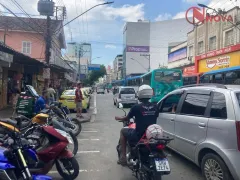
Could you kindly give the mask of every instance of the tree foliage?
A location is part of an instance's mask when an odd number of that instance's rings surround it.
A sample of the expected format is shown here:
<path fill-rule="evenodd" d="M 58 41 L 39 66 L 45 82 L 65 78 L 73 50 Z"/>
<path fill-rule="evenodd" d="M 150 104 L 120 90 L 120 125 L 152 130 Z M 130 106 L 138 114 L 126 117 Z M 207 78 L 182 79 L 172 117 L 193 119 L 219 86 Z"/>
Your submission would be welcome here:
<path fill-rule="evenodd" d="M 107 74 L 106 69 L 104 65 L 101 65 L 100 68 L 100 70 L 94 70 L 90 72 L 89 77 L 86 81 L 88 81 L 87 83 L 91 85 L 95 82 L 100 78 Z"/>

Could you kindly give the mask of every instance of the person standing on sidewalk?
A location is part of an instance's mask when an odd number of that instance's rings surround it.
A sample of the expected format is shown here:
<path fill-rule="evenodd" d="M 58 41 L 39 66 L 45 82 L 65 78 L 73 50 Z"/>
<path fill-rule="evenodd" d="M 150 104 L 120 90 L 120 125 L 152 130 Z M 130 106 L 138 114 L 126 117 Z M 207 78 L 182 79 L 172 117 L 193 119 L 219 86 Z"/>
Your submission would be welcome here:
<path fill-rule="evenodd" d="M 82 84 L 80 83 L 82 82 L 78 82 L 77 85 L 77 87 L 75 91 L 75 98 L 76 108 L 77 114 L 76 116 L 80 118 L 83 118 L 82 113 L 82 100 L 84 100 L 83 97 L 81 89 Z"/>
<path fill-rule="evenodd" d="M 55 90 L 54 90 L 52 85 L 50 83 L 48 90 L 47 88 L 47 92 L 48 102 L 50 106 L 51 104 L 51 103 L 55 101 L 55 94 L 56 94 Z"/>

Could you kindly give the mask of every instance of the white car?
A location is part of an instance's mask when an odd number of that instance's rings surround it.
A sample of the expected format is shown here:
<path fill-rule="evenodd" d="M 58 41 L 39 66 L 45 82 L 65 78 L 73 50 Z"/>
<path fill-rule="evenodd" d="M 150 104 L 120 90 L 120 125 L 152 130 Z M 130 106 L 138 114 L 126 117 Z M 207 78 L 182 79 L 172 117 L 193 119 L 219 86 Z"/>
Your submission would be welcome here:
<path fill-rule="evenodd" d="M 117 105 L 118 108 L 119 104 L 120 103 L 124 105 L 122 106 L 127 105 L 134 105 L 138 103 L 138 101 L 136 93 L 133 87 L 118 87 L 116 91 L 115 93 L 114 91 L 114 98 L 113 96 L 114 105 Z"/>
<path fill-rule="evenodd" d="M 105 94 L 105 92 L 104 88 L 100 87 L 97 87 L 97 94 Z"/>

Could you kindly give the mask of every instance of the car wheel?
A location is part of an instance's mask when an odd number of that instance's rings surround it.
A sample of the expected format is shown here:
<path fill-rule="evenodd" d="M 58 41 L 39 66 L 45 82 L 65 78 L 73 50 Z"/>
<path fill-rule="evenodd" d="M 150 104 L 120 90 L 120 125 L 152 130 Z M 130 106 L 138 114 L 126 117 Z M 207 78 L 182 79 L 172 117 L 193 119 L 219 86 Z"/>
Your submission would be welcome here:
<path fill-rule="evenodd" d="M 217 155 L 210 153 L 204 156 L 202 160 L 201 167 L 202 173 L 205 179 L 208 180 L 216 179 L 223 180 L 231 180 L 232 178 L 230 173 L 226 165 L 222 159 Z"/>

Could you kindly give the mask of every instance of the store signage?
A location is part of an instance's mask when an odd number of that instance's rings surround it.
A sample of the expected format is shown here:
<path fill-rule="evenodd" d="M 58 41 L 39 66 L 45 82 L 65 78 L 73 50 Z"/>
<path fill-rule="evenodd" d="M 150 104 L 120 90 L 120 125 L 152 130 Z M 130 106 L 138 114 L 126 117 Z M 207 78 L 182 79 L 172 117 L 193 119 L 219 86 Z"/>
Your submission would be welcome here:
<path fill-rule="evenodd" d="M 10 63 L 14 62 L 13 61 L 13 55 L 0 51 L 0 60 Z"/>
<path fill-rule="evenodd" d="M 127 52 L 149 52 L 149 46 L 127 46 Z"/>
<path fill-rule="evenodd" d="M 195 66 L 192 66 L 184 68 L 183 73 L 186 74 L 191 74 L 196 72 L 196 70 Z"/>
<path fill-rule="evenodd" d="M 206 13 L 206 9 L 205 8 L 195 7 L 191 7 L 186 11 L 185 16 L 186 20 L 191 24 L 195 25 L 199 25 L 206 22 L 230 22 L 228 21 L 233 22 L 233 17 L 231 15 L 223 14 L 210 15 L 209 13 Z"/>
<path fill-rule="evenodd" d="M 219 49 L 221 50 L 212 51 L 206 54 L 200 55 L 195 57 L 195 61 L 198 61 L 199 60 L 208 58 L 221 55 L 236 51 L 240 50 L 240 44 L 232 46 L 230 46 L 225 48 Z"/>
<path fill-rule="evenodd" d="M 216 59 L 206 60 L 206 64 L 208 68 L 212 69 L 213 67 L 217 66 L 221 67 L 222 66 L 228 66 L 230 63 L 230 56 L 223 56 L 225 57 L 220 57 Z"/>

